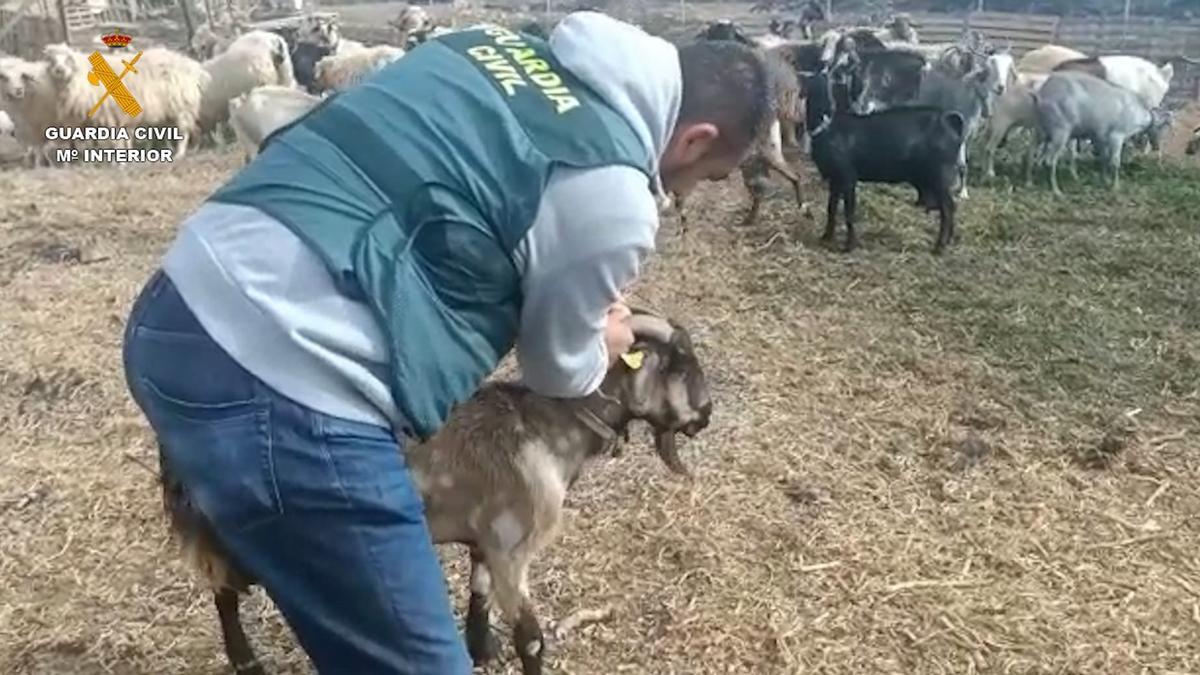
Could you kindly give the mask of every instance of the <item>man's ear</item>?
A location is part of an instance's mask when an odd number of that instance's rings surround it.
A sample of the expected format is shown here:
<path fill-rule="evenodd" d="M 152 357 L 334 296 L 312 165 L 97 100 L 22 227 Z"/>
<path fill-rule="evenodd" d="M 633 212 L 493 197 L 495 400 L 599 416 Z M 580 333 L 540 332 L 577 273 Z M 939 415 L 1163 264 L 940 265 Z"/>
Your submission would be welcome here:
<path fill-rule="evenodd" d="M 716 142 L 719 136 L 719 128 L 714 124 L 705 122 L 689 124 L 677 129 L 667 149 L 665 160 L 669 159 L 672 165 L 685 165 L 694 163 L 707 154 Z"/>

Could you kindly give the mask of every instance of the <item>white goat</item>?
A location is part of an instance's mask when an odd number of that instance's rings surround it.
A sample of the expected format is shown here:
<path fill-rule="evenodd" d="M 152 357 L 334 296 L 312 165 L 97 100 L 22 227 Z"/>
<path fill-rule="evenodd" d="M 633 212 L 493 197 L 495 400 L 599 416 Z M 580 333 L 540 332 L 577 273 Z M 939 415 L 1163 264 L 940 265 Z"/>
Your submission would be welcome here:
<path fill-rule="evenodd" d="M 1018 73 L 1014 83 L 996 101 L 988 127 L 988 136 L 985 147 L 985 175 L 990 178 L 995 178 L 995 153 L 1000 146 L 1005 143 L 1010 133 L 1016 129 L 1037 129 L 1037 118 L 1034 94 L 1047 78 L 1048 74 L 1036 74 Z M 1028 154 L 1025 161 L 1030 161 Z"/>
<path fill-rule="evenodd" d="M 296 86 L 287 44 L 282 36 L 267 31 L 255 30 L 241 35 L 222 53 L 204 62 L 204 67 L 211 77 L 211 82 L 204 92 L 201 104 L 200 121 L 201 129 L 206 132 L 212 131 L 228 117 L 229 101 L 239 95 L 247 93 L 257 86 L 268 85 Z"/>
<path fill-rule="evenodd" d="M 231 99 L 229 106 L 229 121 L 248 162 L 256 155 L 263 141 L 276 130 L 294 121 L 317 105 L 323 99 L 296 88 L 276 85 L 264 85 Z"/>
<path fill-rule="evenodd" d="M 1074 70 L 1088 73 L 1135 93 L 1146 107 L 1151 109 L 1159 107 L 1169 89 L 1175 68 L 1169 63 L 1159 67 L 1146 59 L 1140 57 L 1127 55 L 1112 55 L 1066 61 L 1056 66 L 1056 70 Z"/>
<path fill-rule="evenodd" d="M 45 129 L 58 123 L 57 90 L 50 80 L 47 63 L 26 61 L 16 57 L 0 57 L 0 102 L 11 118 L 15 138 L 25 150 L 25 159 L 32 167 L 50 163 L 49 146 L 45 136 Z"/>
<path fill-rule="evenodd" d="M 378 70 L 404 56 L 405 50 L 387 45 L 378 45 L 346 53 L 332 54 L 318 61 L 315 67 L 313 90 L 317 93 L 340 91 L 355 85 Z"/>

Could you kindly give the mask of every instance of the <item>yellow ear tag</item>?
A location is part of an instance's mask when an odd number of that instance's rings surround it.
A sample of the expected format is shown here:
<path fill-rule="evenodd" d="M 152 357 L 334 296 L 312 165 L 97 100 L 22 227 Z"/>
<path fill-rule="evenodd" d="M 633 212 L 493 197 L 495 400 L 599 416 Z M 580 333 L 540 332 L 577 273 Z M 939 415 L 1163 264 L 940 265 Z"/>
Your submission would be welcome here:
<path fill-rule="evenodd" d="M 632 351 L 621 355 L 620 358 L 631 370 L 636 370 L 640 369 L 643 363 L 645 355 L 643 351 Z"/>

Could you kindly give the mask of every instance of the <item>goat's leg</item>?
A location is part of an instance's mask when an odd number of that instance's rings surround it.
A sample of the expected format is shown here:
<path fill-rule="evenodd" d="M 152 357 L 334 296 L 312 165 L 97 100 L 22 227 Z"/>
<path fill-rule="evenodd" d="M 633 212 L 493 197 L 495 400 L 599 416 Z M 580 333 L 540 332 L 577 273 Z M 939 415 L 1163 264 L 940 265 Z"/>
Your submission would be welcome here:
<path fill-rule="evenodd" d="M 1033 186 L 1033 172 L 1035 167 L 1045 155 L 1045 140 L 1037 137 L 1035 137 L 1024 156 L 1024 163 L 1025 185 L 1027 188 Z"/>
<path fill-rule="evenodd" d="M 470 553 L 471 570 L 469 602 L 465 625 L 468 651 L 476 665 L 483 665 L 495 659 L 499 651 L 499 644 L 490 626 L 490 609 L 488 596 L 491 585 L 491 578 L 482 555 L 477 548 L 472 547 Z"/>
<path fill-rule="evenodd" d="M 843 194 L 847 235 L 845 247 L 845 252 L 851 252 L 857 248 L 859 243 L 855 228 L 856 202 L 856 186 L 855 182 L 850 182 L 844 191 Z"/>
<path fill-rule="evenodd" d="M 985 176 L 990 179 L 996 177 L 995 170 L 995 155 L 999 147 L 1003 144 L 1007 137 L 1012 126 L 1007 118 L 1000 122 L 997 117 L 993 117 L 988 129 L 988 136 L 985 148 Z"/>
<path fill-rule="evenodd" d="M 768 165 L 762 158 L 752 157 L 742 164 L 740 168 L 744 186 L 751 199 L 751 205 L 741 224 L 742 227 L 749 227 L 756 223 L 767 187 L 768 179 Z"/>
<path fill-rule="evenodd" d="M 220 621 L 225 650 L 230 663 L 238 675 L 266 675 L 256 657 L 240 622 L 238 591 L 228 588 L 214 590 L 214 598 Z"/>
<path fill-rule="evenodd" d="M 839 200 L 841 196 L 840 191 L 836 188 L 834 183 L 830 182 L 828 186 L 827 221 L 826 226 L 821 238 L 822 241 L 829 242 L 833 240 Z"/>
<path fill-rule="evenodd" d="M 954 209 L 953 198 L 949 190 L 945 190 L 939 197 L 939 232 L 933 249 L 934 255 L 941 255 L 949 244 L 957 238 L 954 221 Z"/>
<path fill-rule="evenodd" d="M 513 625 L 513 643 L 522 664 L 522 675 L 541 675 L 544 657 L 545 643 L 542 631 L 533 609 L 528 592 L 527 572 L 530 560 L 528 554 L 522 555 L 519 551 L 486 555 L 486 563 L 491 573 L 493 595 L 506 621 Z"/>
<path fill-rule="evenodd" d="M 1123 144 L 1120 139 L 1109 138 L 1106 142 L 1104 147 L 1107 167 L 1111 173 L 1111 189 L 1114 191 L 1118 190 L 1120 185 L 1120 177 L 1121 159 Z"/>
<path fill-rule="evenodd" d="M 1047 148 L 1051 188 L 1053 193 L 1057 196 L 1062 196 L 1057 177 L 1057 167 L 1059 159 L 1063 153 L 1071 143 L 1070 138 L 1059 137 L 1050 139 L 1047 144 Z"/>
<path fill-rule="evenodd" d="M 793 188 L 797 204 L 802 214 L 807 214 L 811 211 L 809 205 L 804 201 L 800 179 L 797 173 L 790 168 L 780 157 L 777 163 L 775 159 L 768 156 L 767 159 L 768 166 L 784 176 L 791 184 Z"/>
<path fill-rule="evenodd" d="M 968 192 L 967 179 L 968 170 L 967 161 L 967 147 L 970 137 L 968 134 L 964 139 L 959 149 L 956 165 L 959 187 L 958 198 L 966 200 L 969 196 Z"/>
<path fill-rule="evenodd" d="M 781 122 L 781 142 L 784 147 L 798 147 L 796 129 L 796 123 L 792 120 L 784 118 Z"/>
<path fill-rule="evenodd" d="M 771 127 L 769 138 L 770 142 L 763 153 L 763 158 L 769 168 L 774 170 L 784 177 L 791 183 L 795 193 L 798 207 L 802 213 L 809 213 L 809 207 L 803 199 L 800 178 L 796 171 L 788 164 L 782 153 L 779 125 L 777 120 Z"/>

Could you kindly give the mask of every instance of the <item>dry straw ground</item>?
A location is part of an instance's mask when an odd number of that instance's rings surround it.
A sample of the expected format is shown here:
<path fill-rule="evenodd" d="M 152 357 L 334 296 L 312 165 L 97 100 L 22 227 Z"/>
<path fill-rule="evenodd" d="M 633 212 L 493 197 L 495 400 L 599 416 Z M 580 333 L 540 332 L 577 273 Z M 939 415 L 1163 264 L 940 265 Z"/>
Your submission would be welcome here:
<path fill-rule="evenodd" d="M 578 610 L 612 606 L 614 615 L 551 644 L 553 673 L 1194 673 L 1200 671 L 1200 459 L 1197 455 L 1200 419 L 1200 171 L 1139 161 L 1127 170 L 1124 192 L 1110 197 L 1090 173 L 1058 204 L 1042 188 L 977 187 L 961 211 L 961 244 L 942 260 L 928 254 L 934 228 L 908 205 L 912 191 L 869 187 L 861 192 L 864 249 L 850 257 L 818 245 L 816 222 L 800 221 L 782 189 L 769 203 L 759 227 L 736 229 L 746 199 L 737 179 L 707 187 L 692 203 L 694 223 L 684 238 L 668 220 L 636 300 L 680 319 L 693 331 L 715 394 L 714 425 L 682 448 L 698 479 L 686 486 L 656 461 L 642 437 L 623 458 L 597 463 L 571 496 L 565 534 L 534 569 L 535 600 L 548 626 Z M 177 560 L 160 513 L 151 438 L 125 391 L 119 363 L 120 331 L 130 303 L 184 215 L 237 165 L 232 154 L 198 153 L 179 166 L 11 171 L 0 174 L 0 575 L 0 673 L 227 673 L 212 604 Z M 309 673 L 304 657 L 268 602 L 257 595 L 248 612 L 251 636 L 274 673 Z M 461 608 L 463 587 L 459 551 L 445 550 Z M 517 672 L 508 648 L 499 671 Z"/>

